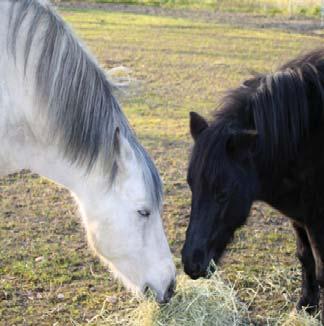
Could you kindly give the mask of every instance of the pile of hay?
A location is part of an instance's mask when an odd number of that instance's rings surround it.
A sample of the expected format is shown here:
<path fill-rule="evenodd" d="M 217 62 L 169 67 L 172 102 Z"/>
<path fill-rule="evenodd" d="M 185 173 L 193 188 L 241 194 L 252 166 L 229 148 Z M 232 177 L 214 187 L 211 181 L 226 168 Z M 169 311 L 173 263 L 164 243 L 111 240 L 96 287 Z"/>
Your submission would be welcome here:
<path fill-rule="evenodd" d="M 120 308 L 113 311 L 106 309 L 105 304 L 100 314 L 94 317 L 88 324 L 95 325 L 128 326 L 249 326 L 254 324 L 249 320 L 247 307 L 237 299 L 237 295 L 232 286 L 225 283 L 221 278 L 220 274 L 216 272 L 212 275 L 210 279 L 190 280 L 187 276 L 182 275 L 177 278 L 177 288 L 176 293 L 169 304 L 160 306 L 155 302 L 153 296 L 149 299 L 138 302 L 137 300 L 127 301 L 126 306 L 121 305 Z M 268 325 L 281 326 L 321 326 L 318 316 L 313 317 L 304 312 L 297 313 L 294 311 L 289 314 L 284 313 L 277 316 L 277 318 L 269 320 Z"/>
<path fill-rule="evenodd" d="M 194 281 L 183 275 L 178 277 L 177 282 L 177 291 L 170 303 L 160 306 L 152 299 L 146 300 L 140 303 L 138 307 L 124 314 L 118 313 L 107 316 L 104 321 L 105 324 L 114 325 L 149 326 L 197 326 L 202 325 L 225 326 L 249 325 L 249 323 L 243 321 L 247 311 L 246 307 L 236 299 L 236 295 L 234 290 L 223 282 L 218 274 L 216 273 L 209 279 L 198 280 Z"/>
<path fill-rule="evenodd" d="M 176 294 L 169 304 L 161 307 L 153 301 L 144 302 L 136 309 L 133 312 L 130 320 L 132 325 L 137 326 L 165 325 L 172 326 L 195 326 L 199 325 L 232 326 L 243 324 L 243 316 L 246 311 L 245 307 L 237 301 L 234 290 L 225 284 L 217 273 L 208 280 L 198 280 L 196 281 L 190 280 L 185 276 L 178 277 L 178 285 Z"/>

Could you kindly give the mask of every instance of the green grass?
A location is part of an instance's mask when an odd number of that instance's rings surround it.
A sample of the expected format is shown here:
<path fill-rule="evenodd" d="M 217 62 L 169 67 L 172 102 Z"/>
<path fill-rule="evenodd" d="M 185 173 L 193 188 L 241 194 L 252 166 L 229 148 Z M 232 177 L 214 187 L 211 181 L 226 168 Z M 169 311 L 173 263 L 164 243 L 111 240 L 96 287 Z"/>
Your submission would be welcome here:
<path fill-rule="evenodd" d="M 283 15 L 290 15 L 313 16 L 320 17 L 321 0 L 291 0 L 293 1 L 285 0 L 80 0 L 81 2 L 98 3 L 133 4 L 167 7 L 172 8 L 182 8 L 197 9 L 214 10 L 228 12 L 235 12 L 254 13 L 272 15 L 280 14 Z M 62 0 L 62 2 L 68 2 L 72 0 Z"/>
<path fill-rule="evenodd" d="M 179 258 L 189 214 L 190 194 L 185 181 L 187 162 L 191 141 L 188 131 L 188 112 L 192 110 L 205 114 L 213 110 L 225 90 L 238 85 L 248 76 L 250 70 L 269 71 L 279 63 L 299 53 L 316 47 L 322 42 L 322 38 L 278 31 L 234 28 L 228 25 L 218 25 L 194 22 L 189 20 L 96 11 L 67 10 L 62 13 L 76 30 L 78 34 L 96 55 L 105 70 L 122 64 L 132 70 L 132 76 L 141 82 L 142 93 L 123 100 L 124 110 L 142 142 L 153 157 L 161 173 L 165 186 L 164 222 L 179 271 L 181 267 Z M 9 325 L 19 324 L 50 325 L 85 324 L 100 314 L 103 304 L 107 313 L 124 313 L 137 306 L 137 302 L 119 285 L 114 281 L 109 273 L 88 250 L 75 206 L 68 192 L 43 179 L 28 173 L 23 173 L 0 179 L 0 324 Z M 260 325 L 273 324 L 290 312 L 298 298 L 300 278 L 299 267 L 294 254 L 295 246 L 292 232 L 286 219 L 278 213 L 263 205 L 257 204 L 252 210 L 248 225 L 238 232 L 234 242 L 228 249 L 220 268 L 224 279 L 233 283 L 240 299 L 249 307 L 251 322 Z"/>

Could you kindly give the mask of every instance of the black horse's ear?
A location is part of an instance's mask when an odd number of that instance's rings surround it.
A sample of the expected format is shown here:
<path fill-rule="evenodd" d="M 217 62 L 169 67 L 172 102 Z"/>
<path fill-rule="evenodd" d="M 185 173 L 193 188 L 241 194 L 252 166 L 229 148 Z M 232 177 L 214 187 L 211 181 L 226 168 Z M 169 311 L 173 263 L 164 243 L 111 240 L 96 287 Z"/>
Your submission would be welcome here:
<path fill-rule="evenodd" d="M 208 127 L 208 124 L 206 120 L 196 112 L 190 112 L 190 131 L 193 138 L 196 141 L 201 132 Z"/>
<path fill-rule="evenodd" d="M 243 157 L 243 155 L 248 153 L 254 149 L 255 147 L 258 136 L 258 134 L 256 130 L 242 130 L 244 131 L 237 132 L 232 134 L 228 140 L 227 145 L 227 149 L 230 155 L 234 156 L 236 158 Z"/>

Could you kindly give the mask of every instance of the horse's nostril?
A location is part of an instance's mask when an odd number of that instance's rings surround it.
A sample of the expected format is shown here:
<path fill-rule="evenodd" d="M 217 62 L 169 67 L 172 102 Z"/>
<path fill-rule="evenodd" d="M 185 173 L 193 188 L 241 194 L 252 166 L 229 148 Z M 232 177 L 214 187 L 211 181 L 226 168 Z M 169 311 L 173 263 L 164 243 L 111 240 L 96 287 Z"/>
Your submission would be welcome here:
<path fill-rule="evenodd" d="M 197 279 L 201 277 L 206 277 L 207 273 L 207 265 L 203 262 L 192 259 L 192 260 L 187 261 L 184 265 L 184 270 L 187 275 L 188 275 L 193 279 Z"/>
<path fill-rule="evenodd" d="M 175 281 L 171 281 L 171 282 L 167 291 L 167 293 L 170 299 L 172 297 L 175 291 L 176 287 L 176 283 Z"/>
<path fill-rule="evenodd" d="M 145 285 L 143 289 L 143 293 L 144 295 L 148 295 L 148 293 L 150 289 L 151 288 L 147 285 Z"/>
<path fill-rule="evenodd" d="M 165 293 L 163 297 L 163 300 L 159 303 L 163 304 L 168 303 L 174 294 L 175 292 L 176 284 L 174 280 L 172 280 L 168 287 L 168 288 Z"/>

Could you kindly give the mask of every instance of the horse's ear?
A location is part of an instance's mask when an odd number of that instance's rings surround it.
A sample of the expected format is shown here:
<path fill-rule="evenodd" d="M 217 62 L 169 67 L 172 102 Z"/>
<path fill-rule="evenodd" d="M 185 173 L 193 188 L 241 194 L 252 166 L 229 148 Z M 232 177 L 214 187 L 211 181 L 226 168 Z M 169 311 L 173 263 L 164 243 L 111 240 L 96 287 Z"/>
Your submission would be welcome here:
<path fill-rule="evenodd" d="M 234 157 L 238 158 L 242 157 L 242 155 L 246 154 L 254 149 L 258 136 L 258 134 L 256 130 L 242 130 L 244 131 L 237 132 L 232 134 L 228 140 L 227 145 L 227 149 L 230 155 L 234 156 Z"/>
<path fill-rule="evenodd" d="M 190 131 L 193 138 L 196 141 L 198 137 L 204 129 L 205 130 L 208 126 L 208 124 L 206 120 L 196 112 L 190 112 Z"/>
<path fill-rule="evenodd" d="M 121 145 L 120 136 L 120 128 L 118 127 L 117 126 L 114 133 L 113 142 L 113 150 L 116 155 L 119 155 L 120 153 L 120 143 Z"/>
<path fill-rule="evenodd" d="M 132 149 L 127 140 L 121 135 L 120 128 L 116 127 L 114 134 L 113 143 L 113 148 L 115 156 L 117 159 L 117 164 L 121 166 L 122 165 L 130 161 L 131 161 L 134 156 L 133 150 Z"/>

